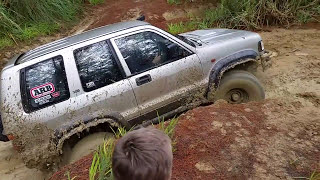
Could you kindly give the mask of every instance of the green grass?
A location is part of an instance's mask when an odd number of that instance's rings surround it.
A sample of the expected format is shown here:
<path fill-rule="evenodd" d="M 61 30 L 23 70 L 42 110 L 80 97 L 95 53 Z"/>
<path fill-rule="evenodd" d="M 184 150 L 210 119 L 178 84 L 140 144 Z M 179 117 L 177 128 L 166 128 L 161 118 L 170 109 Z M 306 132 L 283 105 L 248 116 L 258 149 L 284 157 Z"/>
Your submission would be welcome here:
<path fill-rule="evenodd" d="M 182 3 L 181 0 L 167 0 L 167 3 L 171 5 L 176 4 L 177 5 Z"/>
<path fill-rule="evenodd" d="M 38 23 L 31 24 L 22 28 L 21 32 L 18 35 L 17 33 L 17 38 L 20 40 L 29 40 L 42 35 L 48 35 L 52 34 L 52 33 L 57 31 L 60 27 L 60 25 L 56 23 L 40 23 L 42 22 Z"/>
<path fill-rule="evenodd" d="M 96 5 L 101 4 L 105 2 L 105 0 L 89 0 L 89 3 L 93 5 Z"/>
<path fill-rule="evenodd" d="M 178 23 L 172 23 L 168 24 L 168 32 L 169 32 L 176 35 L 177 34 L 185 32 L 196 29 L 197 27 L 196 23 L 192 22 L 182 22 Z"/>
<path fill-rule="evenodd" d="M 14 44 L 13 40 L 7 37 L 2 37 L 4 38 L 0 38 L 0 50 L 6 47 L 12 46 Z"/>
<path fill-rule="evenodd" d="M 109 179 L 113 179 L 112 176 L 112 155 L 115 144 L 115 140 L 113 139 L 109 139 L 106 141 L 104 141 L 103 145 L 98 147 L 98 150 L 94 153 L 93 160 L 91 166 L 89 170 L 89 179 L 92 180 L 98 179 L 100 180 Z"/>
<path fill-rule="evenodd" d="M 112 170 L 112 155 L 115 144 L 115 139 L 109 139 L 105 141 L 104 141 L 103 145 L 99 146 L 97 150 L 94 154 L 93 159 L 91 166 L 89 170 L 89 179 L 92 180 L 104 180 L 113 179 Z M 172 140 L 173 152 L 174 150 L 174 146 L 176 142 L 174 138 L 174 130 L 178 122 L 178 118 L 172 118 L 168 123 L 164 122 L 164 119 L 159 119 L 159 124 L 154 126 L 161 130 L 171 138 Z M 127 131 L 125 128 L 118 128 L 116 132 L 113 130 L 116 139 L 120 138 L 130 131 L 132 130 Z"/>
<path fill-rule="evenodd" d="M 237 0 L 239 1 L 231 0 L 221 0 L 220 4 L 217 8 L 208 10 L 203 18 L 203 22 L 209 26 L 233 28 L 244 29 L 260 29 L 264 26 L 271 25 L 278 25 L 289 26 L 296 23 L 305 23 L 309 21 L 320 14 L 319 11 L 319 0 L 289 0 L 285 1 L 279 0 Z"/>
<path fill-rule="evenodd" d="M 59 29 L 64 25 L 74 23 L 77 17 L 82 10 L 82 7 L 84 0 L 20 0 L 7 0 L 3 1 L 0 1 L 0 49 L 14 44 L 12 43 L 8 43 L 8 39 L 18 42 L 19 41 L 29 40 L 42 35 L 47 35 L 57 31 Z"/>
<path fill-rule="evenodd" d="M 205 29 L 215 27 L 227 28 L 246 29 L 252 30 L 261 29 L 265 26 L 272 25 L 279 25 L 288 27 L 292 24 L 306 23 L 312 20 L 315 20 L 320 14 L 320 0 L 289 0 L 285 1 L 279 0 L 221 0 L 221 2 L 217 8 L 210 9 L 206 10 L 204 17 L 200 18 L 196 18 L 190 17 L 191 22 L 183 22 L 171 24 L 168 24 L 168 31 L 173 34 L 177 34 L 197 29 Z"/>

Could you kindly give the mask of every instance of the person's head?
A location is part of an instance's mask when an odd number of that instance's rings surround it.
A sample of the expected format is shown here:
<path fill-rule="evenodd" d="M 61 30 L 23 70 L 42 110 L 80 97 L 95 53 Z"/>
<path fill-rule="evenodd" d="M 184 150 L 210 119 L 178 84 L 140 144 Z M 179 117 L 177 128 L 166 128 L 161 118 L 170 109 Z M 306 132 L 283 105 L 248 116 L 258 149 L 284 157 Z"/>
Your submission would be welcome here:
<path fill-rule="evenodd" d="M 142 128 L 137 130 L 130 132 L 118 140 L 115 146 L 112 159 L 112 169 L 115 180 L 169 180 L 171 177 L 172 161 L 173 157 L 172 152 L 171 141 L 169 137 L 161 131 L 157 129 L 153 128 Z"/>

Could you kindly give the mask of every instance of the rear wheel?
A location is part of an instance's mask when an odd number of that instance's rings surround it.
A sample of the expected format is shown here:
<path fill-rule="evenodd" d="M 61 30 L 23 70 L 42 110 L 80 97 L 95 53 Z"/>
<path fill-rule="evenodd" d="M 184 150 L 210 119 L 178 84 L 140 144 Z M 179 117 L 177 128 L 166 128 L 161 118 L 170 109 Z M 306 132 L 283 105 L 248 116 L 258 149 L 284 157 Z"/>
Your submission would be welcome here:
<path fill-rule="evenodd" d="M 85 137 L 78 142 L 76 144 L 73 148 L 66 147 L 64 148 L 63 157 L 63 164 L 70 164 L 75 162 L 85 156 L 95 151 L 99 145 L 103 144 L 103 141 L 106 139 L 113 138 L 113 134 L 108 132 L 99 132 L 97 133 L 91 134 Z"/>
<path fill-rule="evenodd" d="M 209 93 L 209 100 L 218 101 L 216 100 L 223 99 L 233 104 L 245 103 L 251 101 L 257 101 L 262 100 L 266 97 L 265 96 L 264 90 L 259 80 L 252 74 L 246 71 L 240 70 L 232 70 L 234 71 L 227 72 L 223 77 L 219 86 L 215 92 L 213 92 Z"/>

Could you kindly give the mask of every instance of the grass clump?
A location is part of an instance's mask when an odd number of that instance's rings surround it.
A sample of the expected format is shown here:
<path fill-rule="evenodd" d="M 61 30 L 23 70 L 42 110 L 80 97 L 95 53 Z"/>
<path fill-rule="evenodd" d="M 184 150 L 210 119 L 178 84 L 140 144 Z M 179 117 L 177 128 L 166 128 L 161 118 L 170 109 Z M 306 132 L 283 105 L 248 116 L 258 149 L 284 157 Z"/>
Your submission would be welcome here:
<path fill-rule="evenodd" d="M 104 141 L 103 145 L 99 146 L 97 150 L 94 154 L 93 159 L 91 166 L 89 170 L 89 179 L 92 180 L 109 180 L 113 179 L 112 170 L 112 158 L 113 150 L 115 146 L 115 140 L 122 137 L 126 134 L 132 130 L 127 131 L 126 129 L 121 127 L 116 130 L 118 131 L 113 131 L 115 135 L 115 139 L 109 139 L 105 141 Z M 165 123 L 164 119 L 160 120 L 158 125 L 153 125 L 154 127 L 160 129 L 172 139 L 173 152 L 174 150 L 175 140 L 173 140 L 174 132 L 174 130 L 178 122 L 178 118 L 172 118 L 169 123 Z"/>
<path fill-rule="evenodd" d="M 26 26 L 22 28 L 21 32 L 16 35 L 19 40 L 29 40 L 34 38 L 35 37 L 42 35 L 49 35 L 58 30 L 61 27 L 57 24 L 55 23 L 51 23 L 41 22 L 39 23 L 34 23 Z"/>
<path fill-rule="evenodd" d="M 192 22 L 188 22 L 182 23 L 184 22 L 174 23 L 168 24 L 168 32 L 170 32 L 170 33 L 175 35 L 181 33 L 196 29 L 197 27 L 196 22 L 195 24 L 192 20 Z"/>
<path fill-rule="evenodd" d="M 0 1 L 0 42 L 7 42 L 9 38 L 15 42 L 18 40 L 29 40 L 38 36 L 50 34 L 60 29 L 61 25 L 66 23 L 70 24 L 74 21 L 81 10 L 82 5 L 84 0 L 18 0 L 7 0 L 3 1 Z M 0 43 L 0 48 L 8 46 L 13 44 L 4 43 Z"/>
<path fill-rule="evenodd" d="M 320 0 L 288 0 L 286 1 L 280 0 L 221 0 L 221 4 L 217 8 L 208 10 L 206 13 L 202 23 L 211 26 L 226 27 L 230 28 L 247 29 L 260 29 L 266 25 L 280 25 L 289 26 L 293 23 L 303 23 L 307 22 L 316 16 L 320 14 L 319 10 L 320 4 Z"/>
<path fill-rule="evenodd" d="M 93 5 L 96 5 L 101 4 L 105 2 L 105 0 L 89 0 L 89 3 Z"/>
<path fill-rule="evenodd" d="M 181 0 L 167 0 L 167 3 L 171 5 L 176 4 L 176 5 L 181 4 Z"/>
<path fill-rule="evenodd" d="M 0 50 L 3 48 L 11 46 L 14 44 L 13 40 L 7 37 L 3 37 L 5 38 L 0 38 Z"/>

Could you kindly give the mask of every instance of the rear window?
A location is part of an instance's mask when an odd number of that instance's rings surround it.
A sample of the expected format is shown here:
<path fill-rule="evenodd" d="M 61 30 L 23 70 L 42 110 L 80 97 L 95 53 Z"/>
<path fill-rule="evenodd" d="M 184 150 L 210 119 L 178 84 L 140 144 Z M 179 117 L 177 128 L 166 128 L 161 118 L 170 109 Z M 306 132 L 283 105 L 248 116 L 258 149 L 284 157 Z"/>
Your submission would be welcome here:
<path fill-rule="evenodd" d="M 33 65 L 25 68 L 21 72 L 21 88 L 23 105 L 26 112 L 31 112 L 36 110 L 68 99 L 70 96 L 65 70 L 62 56 L 56 56 Z"/>
<path fill-rule="evenodd" d="M 117 63 L 111 51 L 107 42 L 102 40 L 101 42 L 95 43 L 75 50 L 74 55 L 77 67 L 81 81 L 84 91 L 88 92 L 113 83 L 119 81 L 123 79 L 121 72 Z"/>

